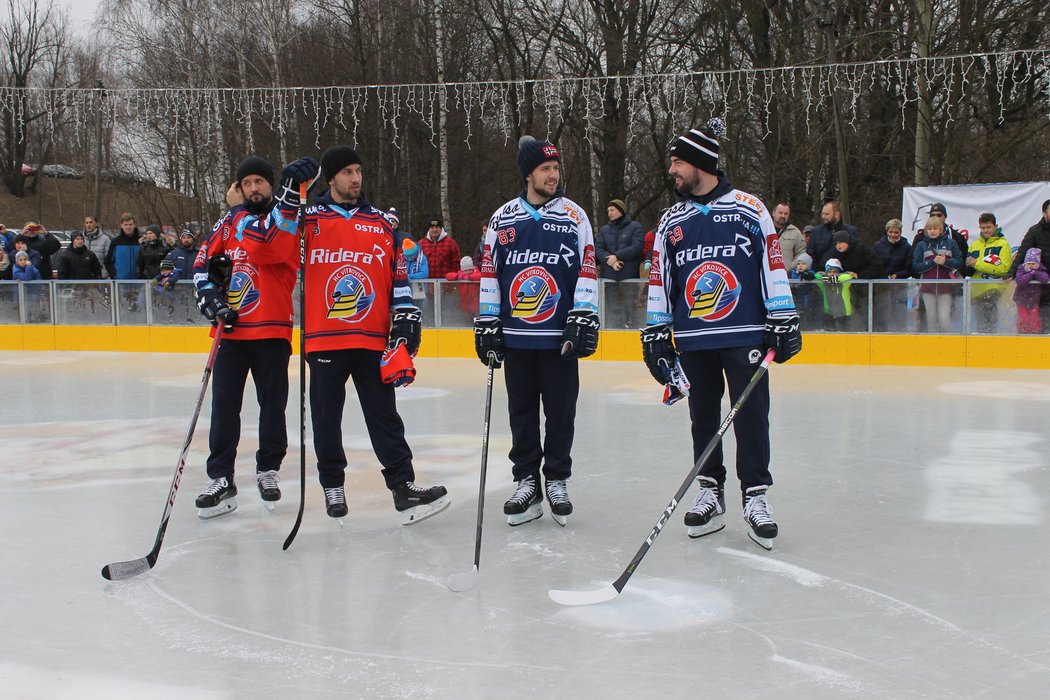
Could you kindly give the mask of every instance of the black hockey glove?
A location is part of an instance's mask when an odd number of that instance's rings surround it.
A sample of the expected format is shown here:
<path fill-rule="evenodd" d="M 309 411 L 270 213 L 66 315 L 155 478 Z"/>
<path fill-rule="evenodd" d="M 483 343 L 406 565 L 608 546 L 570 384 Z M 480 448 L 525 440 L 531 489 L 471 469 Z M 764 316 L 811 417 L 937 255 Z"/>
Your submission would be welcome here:
<path fill-rule="evenodd" d="M 232 259 L 226 255 L 213 255 L 208 260 L 206 264 L 206 271 L 208 278 L 208 282 L 224 292 L 229 289 L 230 282 L 232 277 L 233 263 Z"/>
<path fill-rule="evenodd" d="M 665 385 L 671 381 L 673 369 L 677 360 L 678 355 L 673 343 L 671 326 L 667 324 L 658 324 L 645 327 L 640 333 L 643 356 L 646 365 L 654 379 L 661 385 Z"/>
<path fill-rule="evenodd" d="M 494 316 L 482 316 L 474 318 L 474 333 L 476 354 L 483 364 L 488 366 L 490 354 L 494 359 L 494 368 L 500 368 L 504 359 L 504 339 L 501 318 Z"/>
<path fill-rule="evenodd" d="M 782 364 L 802 350 L 802 339 L 800 329 L 800 320 L 797 315 L 786 318 L 777 318 L 767 317 L 764 329 L 764 343 L 767 349 L 775 350 L 774 362 Z"/>
<path fill-rule="evenodd" d="M 281 205 L 287 208 L 299 208 L 300 202 L 299 185 L 307 182 L 307 190 L 311 187 L 319 175 L 319 165 L 315 159 L 307 157 L 296 160 L 289 164 L 282 170 L 278 189 L 275 198 Z"/>
<path fill-rule="evenodd" d="M 401 343 L 405 344 L 407 352 L 414 357 L 417 353 L 421 343 L 421 334 L 422 330 L 420 309 L 414 306 L 404 306 L 393 309 L 389 347 L 392 348 Z"/>
<path fill-rule="evenodd" d="M 229 306 L 225 299 L 225 290 L 207 282 L 203 287 L 195 290 L 195 296 L 197 307 L 205 318 L 214 323 L 222 323 L 225 327 L 230 328 L 234 325 L 238 317 L 237 312 Z"/>
<path fill-rule="evenodd" d="M 600 324 L 598 314 L 584 309 L 574 309 L 569 312 L 564 330 L 562 334 L 562 344 L 561 355 L 566 358 L 585 358 L 595 353 L 598 344 Z"/>

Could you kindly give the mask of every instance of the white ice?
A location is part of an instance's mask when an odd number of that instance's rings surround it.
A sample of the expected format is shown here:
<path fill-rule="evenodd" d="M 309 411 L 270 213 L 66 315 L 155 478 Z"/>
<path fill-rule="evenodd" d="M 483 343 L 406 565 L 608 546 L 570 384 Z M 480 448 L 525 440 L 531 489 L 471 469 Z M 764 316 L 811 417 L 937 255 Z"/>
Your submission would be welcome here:
<path fill-rule="evenodd" d="M 420 360 L 417 384 L 398 392 L 420 483 L 448 485 L 453 504 L 448 511 L 413 527 L 401 527 L 353 401 L 345 419 L 350 514 L 342 528 L 325 515 L 308 436 L 305 524 L 288 552 L 280 550 L 299 504 L 298 366 L 294 357 L 288 416 L 291 449 L 281 473 L 284 496 L 273 514 L 263 508 L 252 478 L 257 412 L 252 391 L 247 391 L 238 472 L 239 510 L 215 520 L 199 522 L 192 502 L 205 481 L 208 407 L 206 403 L 158 565 L 137 579 L 110 583 L 99 575 L 103 564 L 144 556 L 152 545 L 203 369 L 203 355 L 2 352 L 4 446 L 0 463 L 0 568 L 0 698 L 654 698 L 1034 698 L 1050 686 L 1050 623 L 1047 509 L 1050 496 L 1046 433 L 1050 372 L 930 368 L 773 366 L 773 478 L 770 500 L 782 533 L 768 554 L 747 539 L 732 477 L 724 531 L 691 541 L 681 519 L 692 500 L 691 491 L 620 596 L 604 605 L 565 609 L 548 600 L 547 589 L 598 589 L 620 574 L 691 467 L 687 407 L 660 405 L 660 391 L 640 364 L 584 362 L 571 491 L 576 511 L 563 529 L 548 516 L 518 528 L 507 527 L 500 506 L 511 491 L 505 389 L 497 375 L 480 576 L 477 587 L 457 595 L 445 587 L 447 575 L 472 569 L 486 370 L 475 360 Z M 728 437 L 727 462 L 732 465 L 734 438 Z"/>

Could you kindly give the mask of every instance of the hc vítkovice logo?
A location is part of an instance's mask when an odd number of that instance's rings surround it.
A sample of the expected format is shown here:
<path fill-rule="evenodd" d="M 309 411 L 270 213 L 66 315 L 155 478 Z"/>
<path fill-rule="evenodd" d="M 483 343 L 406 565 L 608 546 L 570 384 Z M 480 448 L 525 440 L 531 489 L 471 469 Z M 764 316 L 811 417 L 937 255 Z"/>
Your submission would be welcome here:
<path fill-rule="evenodd" d="M 336 319 L 349 323 L 357 323 L 362 321 L 372 309 L 375 298 L 374 286 L 366 273 L 356 267 L 346 266 L 339 269 L 330 276 L 326 285 L 326 297 L 329 306 L 326 318 Z"/>
<path fill-rule="evenodd" d="M 512 305 L 511 317 L 520 319 L 526 323 L 535 324 L 542 323 L 550 319 L 555 313 L 561 295 L 555 280 L 543 267 L 532 266 L 518 273 L 511 284 L 509 292 Z"/>
<path fill-rule="evenodd" d="M 733 312 L 738 302 L 740 293 L 739 283 L 733 272 L 723 264 L 712 261 L 708 261 L 695 268 L 686 281 L 684 297 L 689 307 L 689 317 L 711 322 L 723 319 Z"/>
<path fill-rule="evenodd" d="M 261 297 L 258 281 L 258 272 L 252 265 L 238 264 L 231 276 L 227 294 L 227 301 L 231 309 L 237 311 L 240 316 L 249 314 L 258 307 Z"/>

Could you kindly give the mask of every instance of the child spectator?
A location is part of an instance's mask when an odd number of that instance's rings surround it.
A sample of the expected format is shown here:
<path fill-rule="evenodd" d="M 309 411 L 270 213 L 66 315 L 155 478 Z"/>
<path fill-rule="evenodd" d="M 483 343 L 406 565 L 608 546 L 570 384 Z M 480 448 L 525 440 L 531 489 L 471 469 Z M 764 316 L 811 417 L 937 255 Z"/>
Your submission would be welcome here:
<path fill-rule="evenodd" d="M 810 313 L 816 311 L 815 295 L 817 291 L 816 285 L 808 283 L 815 280 L 816 276 L 812 269 L 812 257 L 803 251 L 796 256 L 788 272 L 788 276 L 791 289 L 800 318 L 806 323 L 817 320 L 811 318 Z"/>
<path fill-rule="evenodd" d="M 480 285 L 467 284 L 465 285 L 457 285 L 459 296 L 460 308 L 472 318 L 477 314 L 479 307 L 479 299 Z M 465 256 L 460 259 L 460 271 L 446 273 L 446 280 L 453 282 L 479 282 L 481 278 L 481 273 L 475 266 L 471 257 Z"/>
<path fill-rule="evenodd" d="M 170 291 L 179 279 L 180 274 L 175 268 L 174 260 L 166 259 L 161 262 L 158 275 L 151 279 L 155 290 L 159 292 Z"/>
<path fill-rule="evenodd" d="M 816 275 L 812 270 L 812 257 L 804 252 L 798 255 L 794 260 L 792 268 L 788 273 L 789 280 L 797 280 L 809 281 L 815 279 Z"/>
<path fill-rule="evenodd" d="M 821 273 L 815 273 L 815 278 L 823 298 L 823 311 L 830 319 L 828 330 L 837 331 L 849 331 L 849 323 L 854 311 L 851 296 L 851 282 L 856 276 L 852 273 L 843 271 L 841 262 L 835 258 L 829 258 L 825 264 L 825 270 Z"/>
<path fill-rule="evenodd" d="M 1031 334 L 1042 332 L 1042 325 L 1040 315 L 1040 298 L 1045 285 L 1050 283 L 1050 274 L 1041 259 L 1041 248 L 1033 247 L 1026 252 L 1023 264 L 1018 267 L 1015 277 L 1016 285 L 1013 297 L 1017 308 L 1017 327 L 1018 333 Z"/>
<path fill-rule="evenodd" d="M 931 216 L 927 222 L 924 237 L 915 244 L 913 254 L 913 271 L 924 280 L 946 280 L 959 278 L 964 265 L 964 260 L 957 244 L 951 237 L 945 235 L 945 226 L 941 217 Z M 944 333 L 950 332 L 952 321 L 952 309 L 954 302 L 954 292 L 960 285 L 943 283 L 933 284 L 921 284 L 919 288 L 926 314 L 929 330 Z"/>
<path fill-rule="evenodd" d="M 19 250 L 15 255 L 15 262 L 12 277 L 14 281 L 37 281 L 42 278 L 38 269 L 30 260 L 30 256 L 28 252 L 24 250 Z"/>

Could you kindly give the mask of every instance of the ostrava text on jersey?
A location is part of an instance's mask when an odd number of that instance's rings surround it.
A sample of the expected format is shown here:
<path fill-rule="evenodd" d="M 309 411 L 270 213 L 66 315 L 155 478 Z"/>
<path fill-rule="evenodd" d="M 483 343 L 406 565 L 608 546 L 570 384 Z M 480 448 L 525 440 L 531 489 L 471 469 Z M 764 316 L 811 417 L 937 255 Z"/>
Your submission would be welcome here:
<path fill-rule="evenodd" d="M 362 195 L 355 206 L 336 204 L 326 192 L 315 205 L 307 208 L 306 243 L 306 349 L 308 353 L 326 350 L 356 349 L 385 350 L 391 326 L 390 310 L 399 306 L 412 306 L 412 299 L 402 247 L 396 241 L 392 226 L 382 213 L 372 207 Z"/>
<path fill-rule="evenodd" d="M 497 210 L 490 221 L 483 248 L 482 277 L 480 284 L 480 315 L 501 317 L 506 347 L 525 349 L 557 349 L 571 308 L 597 311 L 597 287 L 593 232 L 585 212 L 576 204 L 559 193 L 539 208 L 532 207 L 522 196 L 505 204 Z"/>
<path fill-rule="evenodd" d="M 208 283 L 206 264 L 209 257 L 225 254 L 234 262 L 227 295 L 227 304 L 239 314 L 230 338 L 236 340 L 249 340 L 281 338 L 291 342 L 294 317 L 291 297 L 299 262 L 295 210 L 286 211 L 275 207 L 261 217 L 251 214 L 242 206 L 236 206 L 217 222 L 199 249 L 193 268 L 195 284 L 200 287 Z"/>
<path fill-rule="evenodd" d="M 762 344 L 766 317 L 790 317 L 796 313 L 775 229 L 769 213 L 757 197 L 734 189 L 724 175 L 706 205 L 688 197 L 670 208 L 661 220 L 656 233 L 647 309 L 647 324 L 672 323 L 676 346 L 682 351 L 712 349 Z"/>

